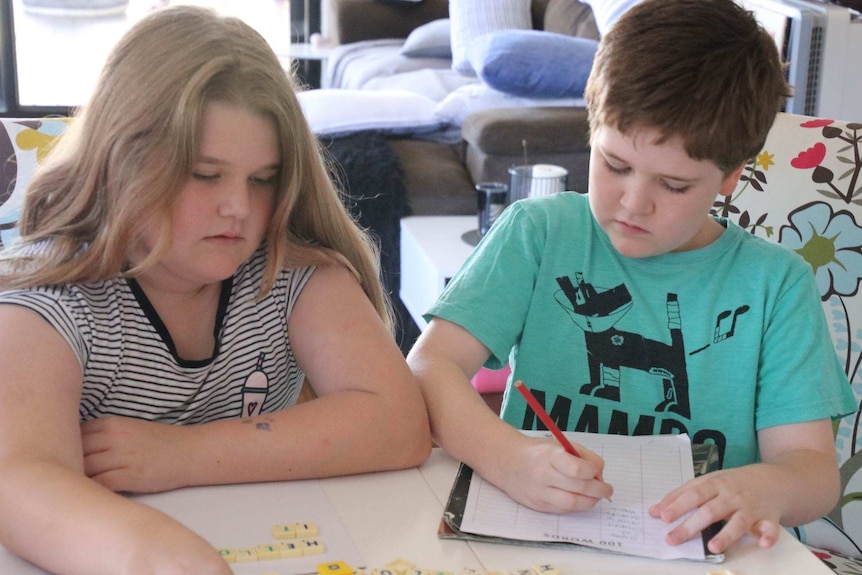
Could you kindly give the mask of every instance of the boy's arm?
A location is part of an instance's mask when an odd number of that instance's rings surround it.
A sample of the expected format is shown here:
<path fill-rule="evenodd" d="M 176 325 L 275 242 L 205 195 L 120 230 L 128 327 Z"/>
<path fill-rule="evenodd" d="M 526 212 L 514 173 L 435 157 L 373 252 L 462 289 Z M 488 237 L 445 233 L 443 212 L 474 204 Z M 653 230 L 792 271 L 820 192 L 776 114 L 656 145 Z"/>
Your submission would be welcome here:
<path fill-rule="evenodd" d="M 761 547 L 771 547 L 777 540 L 781 526 L 792 526 L 804 524 L 828 513 L 837 502 L 840 490 L 840 482 L 830 419 L 822 420 L 783 425 L 764 429 L 757 433 L 762 462 L 714 472 L 700 477 L 669 494 L 650 510 L 651 514 L 671 523 L 691 510 L 696 512 L 668 534 L 668 543 L 677 544 L 691 538 L 715 521 L 725 520 L 727 525 L 708 543 L 711 552 L 720 553 L 747 532 L 759 539 Z"/>
<path fill-rule="evenodd" d="M 0 536 L 0 543 L 37 565 L 58 574 L 85 573 L 89 575 L 137 572 L 165 572 L 169 566 L 176 574 L 230 575 L 230 571 L 212 547 L 198 536 L 158 511 L 110 492 L 83 475 L 78 409 L 81 382 L 79 365 L 69 347 L 56 330 L 35 313 L 15 305 L 0 305 L 0 430 Z"/>
<path fill-rule="evenodd" d="M 313 478 L 416 466 L 426 459 L 431 449 L 430 429 L 421 393 L 396 343 L 351 273 L 342 266 L 317 267 L 300 294 L 288 321 L 291 345 L 299 366 L 303 369 L 319 398 L 273 413 L 197 425 L 173 426 L 121 418 L 107 418 L 86 423 L 84 441 L 86 474 L 114 490 L 152 492 L 192 485 L 236 483 Z"/>
<path fill-rule="evenodd" d="M 551 512 L 564 512 L 592 508 L 599 499 L 611 496 L 612 488 L 595 477 L 601 474 L 603 460 L 582 446 L 577 448 L 581 458 L 570 456 L 554 439 L 538 439 L 526 437 L 491 411 L 472 386 L 470 380 L 491 353 L 477 338 L 461 327 L 442 319 L 434 318 L 408 355 L 408 362 L 420 385 L 428 408 L 433 435 L 439 444 L 456 458 L 468 464 L 478 473 L 518 501 L 535 509 Z"/>

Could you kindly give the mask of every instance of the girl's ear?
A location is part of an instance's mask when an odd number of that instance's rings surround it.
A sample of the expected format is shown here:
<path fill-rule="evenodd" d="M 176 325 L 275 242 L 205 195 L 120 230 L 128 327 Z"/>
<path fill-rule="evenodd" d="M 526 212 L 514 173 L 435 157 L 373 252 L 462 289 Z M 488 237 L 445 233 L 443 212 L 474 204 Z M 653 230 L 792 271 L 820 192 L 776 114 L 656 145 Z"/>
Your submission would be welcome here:
<path fill-rule="evenodd" d="M 722 196 L 728 196 L 734 192 L 742 172 L 747 164 L 743 163 L 735 169 L 724 176 L 719 193 Z"/>

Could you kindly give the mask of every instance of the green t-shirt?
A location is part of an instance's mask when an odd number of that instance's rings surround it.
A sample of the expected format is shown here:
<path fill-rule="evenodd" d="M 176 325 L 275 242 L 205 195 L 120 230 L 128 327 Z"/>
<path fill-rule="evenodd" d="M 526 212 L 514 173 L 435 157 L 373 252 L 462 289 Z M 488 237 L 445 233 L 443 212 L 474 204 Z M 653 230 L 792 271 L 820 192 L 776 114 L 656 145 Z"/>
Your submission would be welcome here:
<path fill-rule="evenodd" d="M 855 411 L 855 399 L 834 351 L 811 268 L 803 259 L 786 248 L 749 234 L 731 222 L 719 220 L 727 228 L 716 241 L 702 249 L 637 259 L 620 256 L 593 217 L 586 196 L 569 192 L 549 197 L 518 201 L 504 212 L 425 317 L 437 316 L 464 327 L 492 351 L 486 366 L 496 369 L 508 361 L 513 369 L 502 407 L 501 417 L 520 429 L 544 429 L 518 393 L 512 393 L 512 381 L 523 380 L 563 430 L 635 435 L 687 432 L 695 443 L 715 443 L 726 468 L 758 461 L 756 430 L 772 426 L 846 415 Z"/>

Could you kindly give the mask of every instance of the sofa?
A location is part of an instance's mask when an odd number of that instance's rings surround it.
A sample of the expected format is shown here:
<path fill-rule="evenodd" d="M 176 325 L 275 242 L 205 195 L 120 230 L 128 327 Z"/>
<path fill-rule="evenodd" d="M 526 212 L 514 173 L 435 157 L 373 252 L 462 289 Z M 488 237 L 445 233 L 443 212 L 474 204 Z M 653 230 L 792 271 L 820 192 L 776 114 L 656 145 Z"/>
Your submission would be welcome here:
<path fill-rule="evenodd" d="M 475 70 L 457 71 L 456 34 L 450 34 L 450 0 L 424 0 L 417 2 L 366 0 L 322 0 L 322 44 L 332 48 L 322 76 L 322 91 L 350 92 L 326 106 L 328 122 L 334 110 L 352 109 L 352 98 L 371 98 L 371 94 L 357 95 L 358 91 L 371 92 L 382 102 L 396 91 L 413 91 L 414 101 L 404 106 L 414 115 L 432 100 L 440 111 L 443 99 L 459 89 L 467 90 L 465 100 L 446 102 L 447 110 L 438 124 L 420 114 L 412 124 L 419 129 L 412 132 L 408 126 L 387 133 L 387 140 L 399 157 L 403 171 L 411 213 L 419 215 L 469 214 L 477 212 L 474 184 L 481 181 L 509 181 L 508 167 L 525 163 L 559 164 L 568 170 L 568 189 L 586 191 L 588 155 L 587 120 L 581 95 L 599 34 L 590 6 L 574 0 L 533 0 L 529 10 L 529 31 L 572 36 L 586 41 L 575 49 L 583 51 L 577 84 L 572 94 L 538 95 L 505 93 L 483 86 L 483 79 Z M 559 69 L 558 79 L 566 76 L 566 67 L 573 59 L 550 57 L 550 64 Z M 422 46 L 422 41 L 431 42 L 428 36 L 420 37 L 419 33 L 435 34 L 446 42 Z M 528 50 L 535 58 L 547 60 L 543 52 Z M 422 82 L 433 75 L 430 85 Z M 324 94 L 308 94 L 308 99 Z M 406 49 L 415 46 L 408 57 Z M 387 104 L 390 111 L 398 104 Z"/>

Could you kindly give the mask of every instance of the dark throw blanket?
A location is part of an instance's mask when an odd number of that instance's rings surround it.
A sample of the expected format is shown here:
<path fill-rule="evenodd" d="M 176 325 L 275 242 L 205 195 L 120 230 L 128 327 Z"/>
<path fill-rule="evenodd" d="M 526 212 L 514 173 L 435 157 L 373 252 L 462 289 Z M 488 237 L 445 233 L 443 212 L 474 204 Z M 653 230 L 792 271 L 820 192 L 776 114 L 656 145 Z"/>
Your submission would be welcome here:
<path fill-rule="evenodd" d="M 333 176 L 347 195 L 345 204 L 361 226 L 371 232 L 377 239 L 380 245 L 382 278 L 396 312 L 398 322 L 396 336 L 402 352 L 406 354 L 418 335 L 419 330 L 402 304 L 399 296 L 400 280 L 400 219 L 410 214 L 403 171 L 398 157 L 381 134 L 369 131 L 338 138 L 321 140 L 334 161 Z"/>

